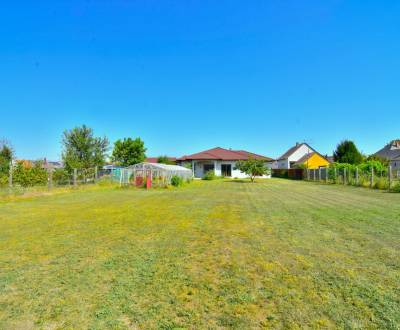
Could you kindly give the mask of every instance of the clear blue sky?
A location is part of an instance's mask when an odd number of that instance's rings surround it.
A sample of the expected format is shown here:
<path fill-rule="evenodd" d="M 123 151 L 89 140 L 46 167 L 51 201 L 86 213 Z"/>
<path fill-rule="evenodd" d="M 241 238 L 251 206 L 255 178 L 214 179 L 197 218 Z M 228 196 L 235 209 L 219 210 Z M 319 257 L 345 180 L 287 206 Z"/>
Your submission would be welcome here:
<path fill-rule="evenodd" d="M 108 136 L 111 141 L 125 137 L 142 137 L 151 156 L 163 154 L 178 156 L 217 146 L 244 149 L 274 157 L 278 156 L 297 141 L 307 140 L 322 153 L 330 153 L 341 139 L 352 138 L 363 152 L 374 152 L 390 140 L 400 137 L 400 1 L 390 1 L 277 1 L 195 0 L 180 1 L 140 0 L 86 1 L 51 1 L 3 2 L 0 14 L 0 138 L 10 139 L 19 158 L 41 158 L 58 159 L 61 152 L 60 140 L 63 130 L 85 123 L 94 129 L 96 134 Z"/>

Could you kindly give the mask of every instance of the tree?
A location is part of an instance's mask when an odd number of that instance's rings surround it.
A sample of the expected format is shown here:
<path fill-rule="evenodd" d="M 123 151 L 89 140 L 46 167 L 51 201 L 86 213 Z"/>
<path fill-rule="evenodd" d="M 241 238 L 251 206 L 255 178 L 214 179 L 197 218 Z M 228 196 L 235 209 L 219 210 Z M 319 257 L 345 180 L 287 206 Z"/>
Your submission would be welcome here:
<path fill-rule="evenodd" d="M 171 160 L 165 155 L 163 156 L 159 156 L 157 160 L 157 163 L 160 163 L 170 165 L 174 165 L 177 163 Z"/>
<path fill-rule="evenodd" d="M 117 140 L 114 144 L 114 148 L 112 154 L 112 160 L 121 166 L 127 166 L 132 165 L 143 162 L 146 157 L 145 153 L 147 149 L 145 148 L 144 143 L 140 138 L 133 139 L 129 138 L 125 138 L 122 140 Z"/>
<path fill-rule="evenodd" d="M 363 156 L 359 151 L 353 141 L 347 140 L 345 140 L 338 144 L 333 156 L 335 162 L 341 163 L 356 164 L 360 164 L 363 160 Z"/>
<path fill-rule="evenodd" d="M 63 147 L 62 158 L 64 162 L 66 170 L 70 173 L 74 168 L 81 169 L 85 169 L 92 168 L 96 166 L 102 166 L 105 162 L 107 154 L 109 143 L 108 139 L 105 137 L 95 137 L 92 129 L 83 124 L 81 127 L 76 127 L 70 130 L 64 131 L 62 141 Z"/>
<path fill-rule="evenodd" d="M 265 161 L 251 158 L 247 160 L 242 160 L 237 162 L 235 168 L 236 169 L 247 174 L 250 178 L 253 183 L 255 178 L 257 176 L 262 176 L 270 173 L 270 169 L 265 166 Z"/>
<path fill-rule="evenodd" d="M 11 146 L 7 141 L 3 140 L 4 141 L 0 141 L 0 176 L 8 176 L 10 167 L 10 164 L 13 158 L 13 150 Z"/>

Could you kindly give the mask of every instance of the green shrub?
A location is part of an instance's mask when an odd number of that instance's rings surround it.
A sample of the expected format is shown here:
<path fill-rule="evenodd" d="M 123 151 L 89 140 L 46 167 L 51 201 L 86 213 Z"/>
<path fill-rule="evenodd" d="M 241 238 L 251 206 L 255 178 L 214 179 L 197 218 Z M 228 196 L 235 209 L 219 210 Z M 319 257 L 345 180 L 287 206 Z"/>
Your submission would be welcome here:
<path fill-rule="evenodd" d="M 40 185 L 46 185 L 48 177 L 46 169 L 42 168 L 42 163 L 37 161 L 33 167 L 25 167 L 23 163 L 19 161 L 13 170 L 13 184 L 18 184 L 23 187 L 26 187 Z"/>
<path fill-rule="evenodd" d="M 55 169 L 52 174 L 52 179 L 55 184 L 62 185 L 69 184 L 71 180 L 71 175 L 64 169 Z"/>
<path fill-rule="evenodd" d="M 217 177 L 214 172 L 215 171 L 211 170 L 207 172 L 206 172 L 204 176 L 203 175 L 203 180 L 213 180 L 217 179 Z"/>
<path fill-rule="evenodd" d="M 286 169 L 273 169 L 272 172 L 272 177 L 282 178 L 286 178 L 290 177 L 288 175 L 288 170 Z"/>
<path fill-rule="evenodd" d="M 183 185 L 183 181 L 182 177 L 175 175 L 173 177 L 172 175 L 171 181 L 171 185 L 175 186 L 176 187 L 181 186 Z"/>
<path fill-rule="evenodd" d="M 0 175 L 0 187 L 3 186 L 9 185 L 8 184 L 8 180 L 9 180 L 8 176 L 4 175 Z"/>
<path fill-rule="evenodd" d="M 391 188 L 391 192 L 400 193 L 400 182 L 398 183 Z"/>
<path fill-rule="evenodd" d="M 372 186 L 376 189 L 382 189 L 380 190 L 388 189 L 388 182 L 387 178 L 381 177 L 374 180 L 374 186 Z"/>

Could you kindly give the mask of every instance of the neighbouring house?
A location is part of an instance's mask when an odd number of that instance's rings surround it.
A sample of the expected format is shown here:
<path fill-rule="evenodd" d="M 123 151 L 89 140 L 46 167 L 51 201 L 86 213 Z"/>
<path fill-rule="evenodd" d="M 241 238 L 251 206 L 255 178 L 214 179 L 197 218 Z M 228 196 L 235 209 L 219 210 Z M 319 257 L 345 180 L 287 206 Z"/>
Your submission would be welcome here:
<path fill-rule="evenodd" d="M 274 159 L 268 157 L 242 150 L 236 150 L 226 149 L 219 147 L 217 147 L 212 149 L 206 150 L 195 154 L 187 155 L 177 159 L 177 163 L 183 166 L 191 166 L 195 178 L 201 178 L 209 171 L 214 171 L 215 175 L 219 176 L 239 178 L 244 178 L 248 176 L 235 168 L 236 162 L 240 160 L 247 160 L 250 158 L 264 160 L 267 167 Z"/>
<path fill-rule="evenodd" d="M 64 168 L 64 163 L 61 161 L 49 161 L 45 158 L 44 157 L 43 164 L 43 168 L 45 168 L 54 170 L 56 169 L 60 169 Z"/>
<path fill-rule="evenodd" d="M 389 160 L 393 170 L 400 170 L 400 139 L 396 139 L 398 140 L 394 140 L 389 143 L 384 147 L 374 154 L 374 156 L 377 156 L 381 158 Z"/>
<path fill-rule="evenodd" d="M 147 157 L 144 162 L 149 163 L 158 163 L 158 161 L 159 157 Z M 172 163 L 176 163 L 177 158 L 175 157 L 171 157 L 167 156 L 168 161 L 170 161 Z"/>
<path fill-rule="evenodd" d="M 400 155 L 398 156 L 393 159 L 392 159 L 390 163 L 393 170 L 400 171 Z"/>
<path fill-rule="evenodd" d="M 329 166 L 330 162 L 328 159 L 317 152 L 313 152 L 308 154 L 307 154 L 294 163 L 292 167 L 295 168 L 301 168 L 316 169 Z"/>
<path fill-rule="evenodd" d="M 277 169 L 288 169 L 292 168 L 305 167 L 311 169 L 315 169 L 328 166 L 330 163 L 328 159 L 320 154 L 314 149 L 306 143 L 296 143 L 296 145 L 292 147 L 288 150 L 280 157 L 272 163 L 272 168 Z"/>

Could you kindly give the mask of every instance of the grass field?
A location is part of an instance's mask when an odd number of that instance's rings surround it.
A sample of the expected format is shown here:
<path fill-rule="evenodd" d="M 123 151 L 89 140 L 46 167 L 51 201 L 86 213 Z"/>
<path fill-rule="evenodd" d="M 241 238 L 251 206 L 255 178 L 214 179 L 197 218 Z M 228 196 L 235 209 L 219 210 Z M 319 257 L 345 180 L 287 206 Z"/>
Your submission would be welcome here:
<path fill-rule="evenodd" d="M 366 189 L 274 179 L 256 183 L 230 181 L 195 182 L 180 189 L 146 190 L 103 187 L 46 196 L 39 196 L 0 202 L 0 329 L 113 329 L 233 328 L 237 329 L 268 328 L 373 328 L 400 329 L 400 195 Z"/>

